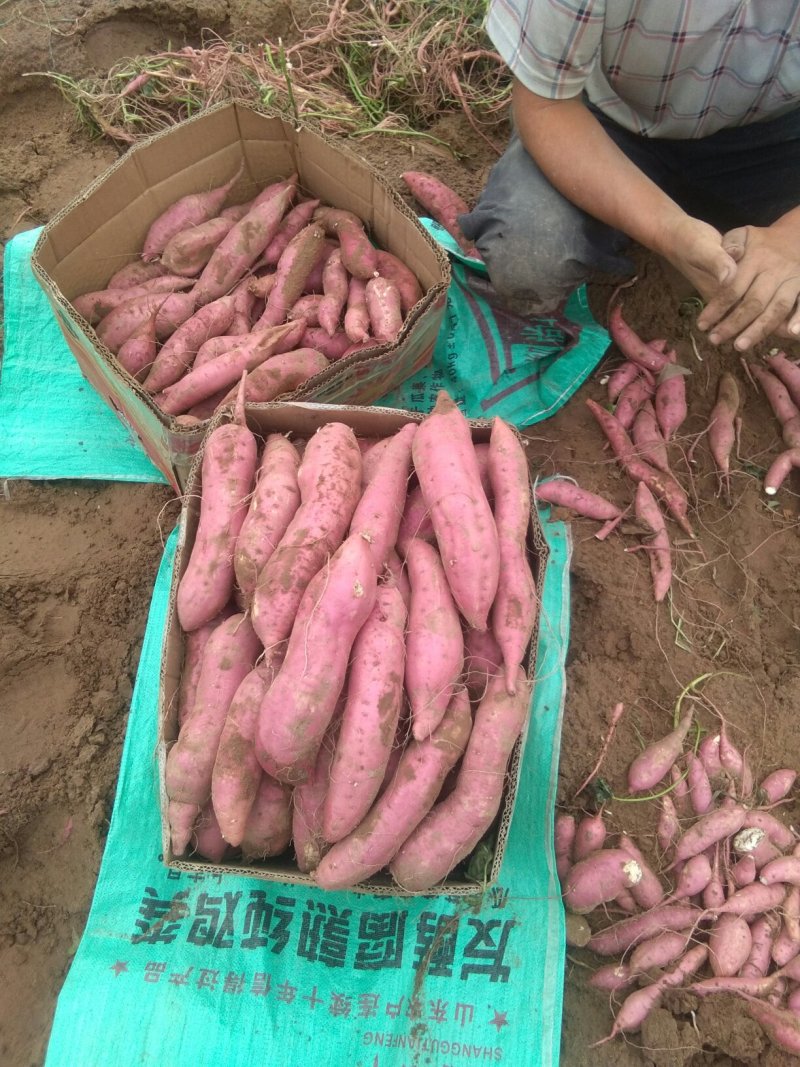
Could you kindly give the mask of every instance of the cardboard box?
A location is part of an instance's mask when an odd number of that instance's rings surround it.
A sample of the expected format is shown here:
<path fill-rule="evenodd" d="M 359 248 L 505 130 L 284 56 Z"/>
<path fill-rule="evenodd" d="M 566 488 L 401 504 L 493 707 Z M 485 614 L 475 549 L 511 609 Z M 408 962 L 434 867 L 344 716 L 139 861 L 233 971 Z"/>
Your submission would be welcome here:
<path fill-rule="evenodd" d="M 197 529 L 201 483 L 202 449 L 195 458 L 184 497 L 179 538 L 168 609 L 159 692 L 159 726 L 158 749 L 159 787 L 162 818 L 162 848 L 165 865 L 179 870 L 238 874 L 270 881 L 314 885 L 313 879 L 297 870 L 292 853 L 256 864 L 228 863 L 213 864 L 203 859 L 177 858 L 172 851 L 166 814 L 165 765 L 168 748 L 177 736 L 177 695 L 183 656 L 183 635 L 177 620 L 175 608 L 178 584 L 186 568 Z M 417 413 L 377 407 L 357 408 L 292 403 L 251 406 L 247 410 L 248 426 L 261 437 L 274 432 L 308 438 L 322 425 L 335 420 L 347 424 L 361 437 L 382 437 L 391 435 L 410 421 L 421 421 L 423 416 Z M 525 738 L 525 733 L 513 750 L 508 770 L 505 795 L 493 832 L 495 839 L 494 851 L 485 881 L 481 885 L 455 873 L 439 886 L 420 894 L 410 894 L 399 889 L 386 873 L 380 873 L 351 891 L 387 896 L 430 895 L 468 896 L 498 878 L 516 795 Z M 548 551 L 536 512 L 532 509 L 528 545 L 541 600 L 541 588 Z M 475 443 L 489 441 L 490 421 L 471 422 Z M 527 667 L 529 677 L 534 677 L 538 619 L 532 638 Z M 211 422 L 209 430 L 230 420 L 229 413 L 223 411 Z"/>
<path fill-rule="evenodd" d="M 423 288 L 424 298 L 411 310 L 396 343 L 360 352 L 338 362 L 287 397 L 325 403 L 370 404 L 428 363 L 442 319 L 450 273 L 448 259 L 397 195 L 368 164 L 310 128 L 295 129 L 284 121 L 237 104 L 225 104 L 138 144 L 47 225 L 34 248 L 32 268 L 50 301 L 65 338 L 86 377 L 141 442 L 155 464 L 181 492 L 205 428 L 185 428 L 161 412 L 137 382 L 123 370 L 89 324 L 72 309 L 70 301 L 82 293 L 103 288 L 114 271 L 136 258 L 151 222 L 172 203 L 186 194 L 216 187 L 231 178 L 243 157 L 246 169 L 228 199 L 231 204 L 245 202 L 272 181 L 298 171 L 302 189 L 322 201 L 358 214 L 376 244 L 394 253 L 415 271 Z"/>

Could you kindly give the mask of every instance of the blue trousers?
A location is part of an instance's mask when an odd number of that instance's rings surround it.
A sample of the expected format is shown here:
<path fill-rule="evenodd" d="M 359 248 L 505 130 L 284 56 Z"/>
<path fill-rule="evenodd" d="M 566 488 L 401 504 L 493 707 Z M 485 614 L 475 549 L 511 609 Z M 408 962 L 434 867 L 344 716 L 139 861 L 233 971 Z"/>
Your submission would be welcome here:
<path fill-rule="evenodd" d="M 631 242 L 625 234 L 601 222 L 572 204 L 549 183 L 514 132 L 503 156 L 493 168 L 473 212 L 459 218 L 466 237 L 475 242 L 486 263 L 494 287 L 510 308 L 523 316 L 553 311 L 577 285 L 594 278 L 631 276 L 635 268 L 625 253 Z M 633 162 L 688 213 L 724 231 L 744 224 L 766 226 L 800 203 L 800 108 L 771 121 L 722 130 L 705 138 L 686 140 L 647 138 L 628 131 L 592 108 L 608 135 Z"/>

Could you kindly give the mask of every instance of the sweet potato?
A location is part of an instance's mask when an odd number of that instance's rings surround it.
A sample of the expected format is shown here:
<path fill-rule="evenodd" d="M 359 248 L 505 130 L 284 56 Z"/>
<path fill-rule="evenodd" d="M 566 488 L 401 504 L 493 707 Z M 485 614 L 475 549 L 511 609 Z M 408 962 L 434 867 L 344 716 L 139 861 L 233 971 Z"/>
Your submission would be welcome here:
<path fill-rule="evenodd" d="M 226 294 L 245 274 L 263 252 L 277 232 L 286 210 L 294 195 L 295 185 L 286 182 L 285 187 L 265 202 L 253 206 L 246 216 L 235 224 L 214 250 L 212 255 L 199 277 L 193 291 L 198 304 L 206 303 Z"/>
<path fill-rule="evenodd" d="M 337 330 L 331 338 L 322 327 L 307 327 L 304 331 L 300 340 L 300 345 L 307 348 L 311 348 L 321 353 L 331 362 L 342 359 L 352 345 L 344 330 Z"/>
<path fill-rule="evenodd" d="M 276 268 L 275 281 L 268 294 L 265 309 L 255 325 L 255 329 L 284 322 L 288 313 L 304 291 L 307 278 L 317 260 L 324 241 L 324 231 L 318 226 L 310 223 L 297 233 L 288 244 L 281 255 Z"/>
<path fill-rule="evenodd" d="M 291 792 L 287 787 L 277 782 L 264 773 L 260 780 L 257 792 L 248 816 L 241 844 L 243 861 L 261 860 L 282 854 L 287 848 L 291 839 L 292 825 Z"/>
<path fill-rule="evenodd" d="M 249 672 L 241 682 L 232 698 L 221 734 L 212 773 L 211 794 L 215 812 L 222 836 L 231 846 L 239 846 L 244 836 L 247 819 L 256 797 L 263 772 L 255 755 L 254 744 L 255 729 L 262 700 L 278 669 L 278 661 L 269 657 Z"/>
<path fill-rule="evenodd" d="M 294 324 L 262 329 L 245 335 L 223 353 L 191 370 L 176 382 L 155 395 L 155 401 L 164 413 L 174 415 L 183 414 L 202 401 L 218 392 L 228 389 L 241 379 L 242 373 L 252 371 L 272 355 L 287 331 L 294 329 Z"/>
<path fill-rule="evenodd" d="M 370 323 L 370 335 L 380 342 L 390 342 L 396 339 L 402 327 L 403 322 L 399 292 L 393 282 L 381 277 L 375 277 L 366 282 L 365 297 Z"/>
<path fill-rule="evenodd" d="M 270 434 L 266 439 L 253 493 L 235 546 L 234 569 L 237 585 L 245 604 L 249 605 L 254 594 L 259 574 L 283 536 L 300 503 L 300 494 L 297 479 L 300 458 L 293 444 L 281 434 Z"/>
<path fill-rule="evenodd" d="M 639 409 L 634 419 L 631 430 L 633 442 L 642 459 L 656 468 L 668 474 L 671 473 L 666 443 L 657 421 L 654 407 L 650 401 L 646 400 Z"/>
<path fill-rule="evenodd" d="M 764 478 L 764 492 L 771 496 L 777 493 L 792 470 L 800 468 L 800 447 L 794 447 L 781 453 L 771 464 Z"/>
<path fill-rule="evenodd" d="M 248 374 L 245 385 L 245 398 L 247 403 L 261 403 L 268 402 L 296 389 L 313 377 L 328 368 L 330 364 L 326 357 L 313 348 L 298 348 L 272 355 Z M 235 386 L 224 397 L 220 404 L 230 403 L 236 392 Z"/>
<path fill-rule="evenodd" d="M 710 413 L 708 434 L 709 446 L 723 485 L 727 486 L 729 480 L 730 464 L 730 455 L 736 438 L 735 423 L 739 406 L 739 394 L 736 380 L 730 373 L 724 372 L 719 379 L 716 402 Z"/>
<path fill-rule="evenodd" d="M 674 855 L 676 861 L 685 860 L 704 851 L 717 842 L 736 833 L 743 826 L 747 813 L 745 809 L 739 805 L 734 804 L 727 808 L 718 808 L 699 818 L 682 836 L 676 844 Z"/>
<path fill-rule="evenodd" d="M 365 487 L 354 513 L 350 526 L 350 533 L 360 533 L 370 545 L 376 570 L 380 572 L 397 540 L 398 531 L 404 507 L 411 464 L 412 444 L 417 431 L 417 423 L 409 423 L 379 445 L 380 449 L 374 462 L 374 470 Z M 370 469 L 369 458 L 376 453 L 374 449 L 362 462 L 362 467 L 365 471 Z"/>
<path fill-rule="evenodd" d="M 190 288 L 191 280 L 171 274 L 165 274 L 130 288 L 107 289 L 85 293 L 73 299 L 73 308 L 91 325 L 96 325 L 112 311 L 123 305 L 155 293 L 171 293 Z"/>
<path fill-rule="evenodd" d="M 493 500 L 493 512 L 497 534 L 500 565 L 496 595 L 491 611 L 492 630 L 503 653 L 508 692 L 513 694 L 513 685 L 531 638 L 537 610 L 537 592 L 527 553 L 527 535 L 530 523 L 531 496 L 527 457 L 517 437 L 507 423 L 498 417 L 492 420 L 488 459 L 488 471 Z"/>
<path fill-rule="evenodd" d="M 325 798 L 322 825 L 325 841 L 337 842 L 354 830 L 366 815 L 382 784 L 394 743 L 403 702 L 403 682 L 406 652 L 405 633 L 407 610 L 399 590 L 392 583 L 378 586 L 374 607 L 355 640 L 346 691 L 346 699 L 335 754 L 330 769 L 330 781 Z"/>
<path fill-rule="evenodd" d="M 210 259 L 213 251 L 234 225 L 234 219 L 217 216 L 201 224 L 179 232 L 168 241 L 161 257 L 162 262 L 172 273 L 190 278 L 197 276 Z"/>
<path fill-rule="evenodd" d="M 713 804 L 713 792 L 703 763 L 693 752 L 688 751 L 685 757 L 687 768 L 687 783 L 692 807 L 696 815 L 704 815 L 711 811 Z"/>
<path fill-rule="evenodd" d="M 759 793 L 763 798 L 765 803 L 775 803 L 788 795 L 797 779 L 797 772 L 789 768 L 784 768 L 775 771 L 765 777 L 758 787 Z"/>
<path fill-rule="evenodd" d="M 691 709 L 681 719 L 678 727 L 660 740 L 649 745 L 630 765 L 627 777 L 630 791 L 635 793 L 648 791 L 656 786 L 668 773 L 680 754 L 685 739 L 693 721 Z"/>
<path fill-rule="evenodd" d="M 645 343 L 626 322 L 623 317 L 621 305 L 616 305 L 610 314 L 608 328 L 612 338 L 626 359 L 653 373 L 658 374 L 669 361 L 666 354 Z"/>
<path fill-rule="evenodd" d="M 418 203 L 454 238 L 461 249 L 467 255 L 476 255 L 476 250 L 472 244 L 465 236 L 458 221 L 459 215 L 469 214 L 469 207 L 463 199 L 443 182 L 431 175 L 420 171 L 405 171 L 401 177 Z"/>
<path fill-rule="evenodd" d="M 425 503 L 429 511 L 454 600 L 469 625 L 480 630 L 485 629 L 498 586 L 500 563 L 498 536 L 493 514 L 481 484 L 480 473 L 468 423 L 458 408 L 445 391 L 440 391 L 433 411 L 421 424 L 415 437 L 412 452 L 414 464 Z"/>
<path fill-rule="evenodd" d="M 329 207 L 321 207 L 314 212 L 314 220 L 324 227 L 326 233 L 338 239 L 341 251 L 342 262 L 349 274 L 366 281 L 377 275 L 377 254 L 366 233 L 362 221 L 353 213 Z"/>
<path fill-rule="evenodd" d="M 628 475 L 635 481 L 644 481 L 655 495 L 662 499 L 676 520 L 689 536 L 694 539 L 695 535 L 688 518 L 688 503 L 686 495 L 682 488 L 671 476 L 658 471 L 637 457 L 633 444 L 624 429 L 611 414 L 603 410 L 595 401 L 588 399 L 586 403 L 606 435 L 615 454 Z"/>
<path fill-rule="evenodd" d="M 681 866 L 674 891 L 669 900 L 676 901 L 690 899 L 705 891 L 714 880 L 714 871 L 706 853 L 701 853 L 692 857 Z"/>
<path fill-rule="evenodd" d="M 699 908 L 688 904 L 664 904 L 645 913 L 627 918 L 594 935 L 588 945 L 591 950 L 601 956 L 617 956 L 645 939 L 665 930 L 684 930 L 695 925 L 702 914 Z"/>
<path fill-rule="evenodd" d="M 772 1044 L 794 1057 L 800 1056 L 800 1022 L 794 1013 L 774 1006 L 757 999 L 748 999 L 747 1008 L 748 1013 L 764 1030 Z"/>
<path fill-rule="evenodd" d="M 390 870 L 397 884 L 408 891 L 423 891 L 442 881 L 456 865 L 470 853 L 489 829 L 500 807 L 508 763 L 513 749 L 526 723 L 530 699 L 530 684 L 519 666 L 510 688 L 498 676 L 490 680 L 485 694 L 479 705 L 453 791 L 433 808 L 401 846 L 390 865 Z"/>
<path fill-rule="evenodd" d="M 201 345 L 193 363 L 193 370 L 197 370 L 204 365 L 243 343 L 248 343 L 249 330 L 244 334 L 230 334 L 212 338 Z M 259 332 L 272 339 L 274 343 L 269 353 L 270 356 L 296 349 L 305 329 L 303 321 L 299 320 L 275 326 Z"/>
<path fill-rule="evenodd" d="M 151 393 L 157 393 L 176 382 L 189 368 L 202 344 L 211 338 L 225 334 L 231 324 L 235 308 L 235 296 L 231 294 L 220 298 L 202 307 L 177 328 L 161 348 L 143 385 Z"/>
<path fill-rule="evenodd" d="M 234 422 L 217 427 L 206 440 L 201 470 L 202 488 L 198 526 L 190 557 L 177 591 L 177 609 L 178 619 L 184 631 L 191 632 L 212 619 L 225 607 L 232 595 L 234 586 L 233 557 L 235 542 L 247 512 L 248 500 L 254 481 L 256 465 L 256 444 L 254 436 L 246 426 Z"/>
<path fill-rule="evenodd" d="M 212 803 L 208 802 L 201 811 L 193 827 L 191 843 L 191 856 L 205 859 L 213 863 L 219 863 L 223 860 L 228 849 L 228 844 L 224 839 Z"/>
<path fill-rule="evenodd" d="M 637 416 L 645 403 L 655 395 L 655 388 L 651 380 L 641 374 L 624 387 L 619 396 L 614 411 L 615 417 L 627 431 L 631 431 Z"/>
<path fill-rule="evenodd" d="M 149 262 L 161 254 L 172 237 L 181 231 L 198 225 L 218 215 L 229 193 L 244 169 L 243 160 L 234 176 L 225 183 L 207 192 L 187 195 L 179 199 L 157 217 L 150 226 L 144 240 L 142 252 L 142 259 Z"/>
<path fill-rule="evenodd" d="M 793 449 L 800 447 L 800 409 L 793 401 L 787 389 L 780 379 L 769 371 L 757 365 L 749 365 L 749 371 L 758 381 L 776 417 L 781 424 L 783 438 L 788 448 Z"/>
<path fill-rule="evenodd" d="M 166 267 L 159 261 L 144 262 L 137 259 L 120 268 L 112 275 L 107 284 L 106 289 L 128 289 L 152 279 L 169 273 Z"/>
<path fill-rule="evenodd" d="M 280 781 L 295 784 L 304 780 L 311 772 L 324 734 L 330 722 L 343 685 L 353 642 L 372 609 L 376 594 L 376 576 L 369 547 L 361 536 L 349 536 L 310 582 L 302 595 L 282 665 L 261 706 L 255 751 L 264 769 Z M 267 564 L 267 571 L 280 551 L 280 547 Z"/>
<path fill-rule="evenodd" d="M 318 294 L 307 294 L 300 297 L 290 309 L 287 315 L 288 321 L 293 321 L 301 318 L 305 320 L 306 325 L 311 327 L 320 325 L 319 318 L 319 308 L 324 296 Z"/>
<path fill-rule="evenodd" d="M 324 265 L 322 278 L 324 295 L 319 307 L 319 323 L 331 337 L 339 326 L 342 317 L 342 313 L 348 299 L 349 283 L 348 274 L 342 263 L 341 256 L 341 250 L 337 249 L 329 255 Z"/>
<path fill-rule="evenodd" d="M 323 826 L 325 804 L 331 782 L 331 767 L 334 757 L 339 728 L 338 713 L 334 717 L 322 741 L 313 768 L 307 779 L 294 788 L 292 796 L 292 841 L 299 870 L 305 873 L 315 870 L 329 845 Z"/>
<path fill-rule="evenodd" d="M 350 278 L 344 317 L 344 330 L 349 340 L 353 343 L 363 343 L 369 338 L 370 322 L 366 300 L 366 284 L 363 280 L 356 278 Z"/>
<path fill-rule="evenodd" d="M 300 202 L 287 213 L 277 233 L 266 249 L 261 262 L 266 266 L 275 266 L 291 240 L 305 227 L 310 223 L 314 213 L 320 202 L 312 199 Z"/>
<path fill-rule="evenodd" d="M 593 852 L 603 848 L 607 834 L 607 829 L 602 811 L 593 815 L 584 816 L 576 826 L 572 850 L 572 857 L 575 862 L 584 859 Z"/>
<path fill-rule="evenodd" d="M 748 958 L 752 947 L 752 936 L 748 925 L 743 918 L 730 914 L 722 914 L 714 924 L 709 935 L 709 962 L 714 975 L 720 977 L 737 975 Z"/>
<path fill-rule="evenodd" d="M 663 516 L 653 495 L 645 482 L 638 482 L 635 500 L 636 519 L 654 535 L 645 544 L 650 560 L 650 564 L 656 603 L 661 602 L 666 596 L 670 588 L 672 577 L 671 546 Z"/>
<path fill-rule="evenodd" d="M 617 401 L 623 389 L 630 384 L 643 373 L 643 369 L 639 364 L 626 360 L 608 377 L 607 388 L 607 392 L 609 401 L 612 405 Z"/>
<path fill-rule="evenodd" d="M 237 222 L 247 214 L 252 205 L 252 200 L 224 208 L 219 214 L 222 218 L 230 219 L 233 223 Z"/>
<path fill-rule="evenodd" d="M 322 860 L 314 874 L 315 881 L 323 888 L 336 889 L 356 885 L 386 866 L 432 806 L 448 773 L 464 752 L 470 733 L 472 722 L 468 698 L 463 691 L 457 690 L 437 731 L 423 741 L 411 740 L 403 751 L 393 778 L 361 824 L 349 835 L 334 845 Z"/>
<path fill-rule="evenodd" d="M 636 974 L 628 964 L 608 964 L 596 970 L 587 983 L 592 987 L 608 993 L 614 993 L 623 989 L 635 980 Z"/>
<path fill-rule="evenodd" d="M 574 860 L 573 853 L 574 840 L 577 830 L 575 817 L 568 814 L 562 813 L 556 816 L 554 823 L 554 848 L 558 877 L 563 882 Z"/>
<path fill-rule="evenodd" d="M 165 785 L 169 803 L 168 815 L 174 852 L 180 856 L 186 848 L 196 816 L 211 796 L 212 773 L 220 737 L 233 696 L 244 678 L 252 668 L 259 649 L 258 640 L 245 616 L 237 613 L 221 623 L 210 637 L 205 647 L 195 698 L 195 707 L 182 726 L 177 741 L 170 749 L 166 759 Z"/>
<path fill-rule="evenodd" d="M 210 636 L 222 622 L 234 612 L 227 608 L 220 615 L 196 630 L 186 634 L 184 638 L 184 655 L 178 692 L 178 721 L 179 729 L 193 710 L 204 650 Z"/>
<path fill-rule="evenodd" d="M 669 442 L 685 420 L 687 413 L 685 382 L 686 369 L 674 364 L 667 364 L 659 374 L 654 400 L 654 406 L 659 427 L 665 440 Z"/>
<path fill-rule="evenodd" d="M 361 456 L 353 431 L 342 423 L 329 423 L 316 431 L 307 444 L 298 473 L 301 503 L 284 536 L 260 574 L 252 608 L 253 624 L 267 650 L 288 637 L 306 587 L 328 557 L 338 548 L 349 526 L 360 495 L 361 477 Z"/>
<path fill-rule="evenodd" d="M 397 548 L 403 558 L 413 538 L 417 538 L 432 543 L 436 541 L 429 509 L 424 500 L 421 488 L 417 485 L 408 492 L 403 513 L 397 535 Z"/>
<path fill-rule="evenodd" d="M 416 740 L 423 740 L 435 730 L 449 705 L 464 663 L 463 637 L 458 613 L 449 588 L 442 561 L 436 548 L 416 539 L 409 545 L 406 560 L 411 588 L 411 601 L 409 610 L 405 683 L 412 711 L 412 732 Z"/>
<path fill-rule="evenodd" d="M 775 934 L 773 921 L 765 916 L 755 918 L 750 927 L 751 935 L 751 948 L 747 959 L 740 971 L 743 977 L 757 978 L 765 976 L 769 968 L 771 960 L 771 948 Z"/>
<path fill-rule="evenodd" d="M 422 299 L 423 293 L 420 284 L 415 275 L 408 266 L 390 252 L 378 249 L 376 253 L 378 274 L 394 283 L 399 293 L 402 315 L 407 315 L 410 309 Z"/>
<path fill-rule="evenodd" d="M 503 672 L 503 653 L 491 630 L 482 631 L 466 628 L 464 632 L 464 669 L 463 680 L 472 695 L 483 695 L 490 678 Z"/>
<path fill-rule="evenodd" d="M 569 480 L 562 478 L 551 478 L 544 482 L 536 482 L 535 495 L 539 501 L 568 509 L 583 517 L 609 522 L 619 519 L 622 515 L 622 510 L 614 504 L 597 494 L 581 488 Z"/>
<path fill-rule="evenodd" d="M 164 341 L 184 322 L 195 312 L 195 301 L 192 293 L 151 293 L 146 296 L 121 304 L 102 319 L 96 328 L 97 337 L 115 354 L 137 328 L 147 321 L 156 310 L 155 326 L 157 339 Z"/>
<path fill-rule="evenodd" d="M 156 334 L 156 324 L 159 308 L 155 306 L 150 314 L 132 333 L 123 343 L 116 354 L 117 361 L 134 378 L 141 383 L 147 376 L 157 356 L 158 350 L 158 344 Z"/>
<path fill-rule="evenodd" d="M 619 840 L 619 847 L 638 863 L 641 873 L 639 880 L 629 887 L 630 892 L 637 904 L 644 909 L 648 909 L 658 906 L 664 899 L 664 890 L 659 880 L 632 839 L 623 833 Z"/>
<path fill-rule="evenodd" d="M 685 931 L 665 931 L 641 943 L 632 951 L 628 964 L 631 974 L 646 973 L 655 969 L 664 967 L 678 959 L 686 950 L 691 935 Z"/>
<path fill-rule="evenodd" d="M 800 367 L 787 358 L 784 352 L 766 354 L 765 359 L 769 369 L 783 384 L 787 390 L 795 406 L 800 410 Z"/>
<path fill-rule="evenodd" d="M 666 853 L 671 847 L 680 830 L 680 825 L 674 803 L 668 793 L 661 798 L 661 812 L 657 826 L 656 839 L 662 852 Z"/>
<path fill-rule="evenodd" d="M 642 875 L 641 867 L 628 853 L 620 849 L 610 848 L 600 850 L 573 865 L 565 881 L 563 892 L 564 905 L 568 910 L 581 914 L 586 914 L 603 904 L 614 899 L 621 890 L 628 889 L 639 881 Z"/>

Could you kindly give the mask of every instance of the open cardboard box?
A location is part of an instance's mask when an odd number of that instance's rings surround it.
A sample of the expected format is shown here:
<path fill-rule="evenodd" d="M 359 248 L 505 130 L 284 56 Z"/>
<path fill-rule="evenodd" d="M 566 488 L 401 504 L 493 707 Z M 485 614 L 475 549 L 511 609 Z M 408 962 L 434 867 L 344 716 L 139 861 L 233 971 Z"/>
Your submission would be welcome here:
<path fill-rule="evenodd" d="M 401 199 L 367 163 L 308 127 L 296 129 L 281 119 L 235 104 L 224 104 L 153 137 L 132 149 L 48 224 L 38 240 L 32 258 L 33 271 L 48 296 L 67 343 L 86 377 L 138 438 L 155 464 L 180 492 L 184 489 L 192 458 L 201 443 L 205 427 L 185 428 L 159 410 L 147 393 L 120 365 L 70 303 L 77 295 L 102 288 L 117 269 L 136 259 L 151 222 L 173 202 L 185 195 L 219 186 L 233 175 L 244 157 L 245 169 L 229 198 L 229 204 L 245 202 L 272 181 L 297 171 L 302 191 L 361 216 L 374 243 L 394 253 L 415 271 L 425 296 L 409 313 L 397 341 L 359 352 L 339 361 L 284 398 L 326 403 L 371 404 L 429 362 L 442 319 L 450 276 L 449 261 Z"/>
<path fill-rule="evenodd" d="M 178 707 L 177 698 L 185 644 L 175 608 L 178 585 L 188 563 L 197 530 L 201 484 L 202 448 L 194 459 L 183 501 L 179 537 L 168 607 L 159 690 L 158 776 L 162 823 L 162 852 L 166 866 L 190 872 L 228 873 L 271 881 L 316 886 L 312 879 L 298 870 L 291 849 L 283 856 L 248 865 L 236 861 L 213 864 L 204 859 L 176 857 L 172 851 L 166 814 L 165 765 L 168 749 L 177 736 Z M 247 425 L 262 439 L 269 433 L 281 433 L 307 439 L 321 426 L 333 421 L 345 423 L 360 437 L 379 438 L 392 435 L 410 421 L 422 421 L 422 414 L 378 407 L 358 408 L 297 403 L 280 403 L 247 407 Z M 351 890 L 385 896 L 433 895 L 470 896 L 498 879 L 516 796 L 525 737 L 524 731 L 509 762 L 502 806 L 492 829 L 484 840 L 490 842 L 492 849 L 483 882 L 475 882 L 463 873 L 467 860 L 440 885 L 417 895 L 401 890 L 384 871 Z M 548 550 L 535 509 L 531 513 L 528 541 L 529 553 L 540 596 Z M 489 442 L 491 422 L 484 420 L 471 422 L 474 442 Z M 539 622 L 537 618 L 528 656 L 527 673 L 533 679 Z M 223 411 L 213 419 L 208 430 L 230 421 L 231 413 Z"/>

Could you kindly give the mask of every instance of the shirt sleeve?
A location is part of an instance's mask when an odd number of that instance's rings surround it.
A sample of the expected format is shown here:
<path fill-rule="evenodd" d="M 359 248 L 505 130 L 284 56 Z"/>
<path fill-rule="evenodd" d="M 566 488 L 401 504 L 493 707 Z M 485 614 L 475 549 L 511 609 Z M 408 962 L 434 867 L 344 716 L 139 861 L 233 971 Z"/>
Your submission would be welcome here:
<path fill-rule="evenodd" d="M 551 99 L 571 98 L 580 95 L 599 53 L 605 14 L 605 0 L 491 0 L 486 22 L 486 30 L 493 44 L 515 77 L 533 93 Z"/>

